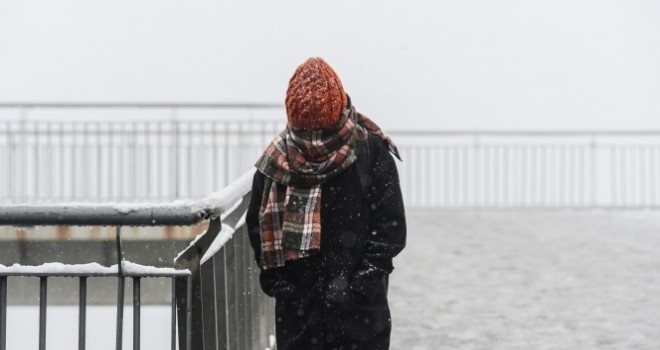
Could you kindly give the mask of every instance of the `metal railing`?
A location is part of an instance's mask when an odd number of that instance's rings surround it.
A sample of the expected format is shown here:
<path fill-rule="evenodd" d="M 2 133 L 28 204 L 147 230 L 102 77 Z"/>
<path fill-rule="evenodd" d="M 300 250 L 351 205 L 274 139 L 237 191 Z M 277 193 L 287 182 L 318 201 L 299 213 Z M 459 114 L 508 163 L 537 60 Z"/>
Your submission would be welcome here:
<path fill-rule="evenodd" d="M 259 288 L 258 275 L 259 268 L 254 257 L 254 253 L 250 245 L 245 220 L 245 215 L 250 197 L 249 193 L 244 195 L 231 212 L 220 221 L 212 221 L 209 229 L 176 258 L 175 262 L 178 267 L 190 270 L 192 274 L 193 301 L 192 337 L 194 349 L 245 349 L 262 350 L 265 343 L 272 347 L 272 336 L 274 329 L 274 304 L 271 298 L 257 298 L 253 296 L 264 295 Z M 238 192 L 243 188 L 250 188 L 254 171 L 250 171 L 234 183 Z M 229 241 L 234 242 L 229 247 L 225 244 Z M 255 348 L 254 345 L 263 345 Z"/>
<path fill-rule="evenodd" d="M 13 203 L 40 201 L 157 201 L 184 198 L 202 198 L 210 189 L 221 188 L 250 168 L 266 144 L 284 125 L 282 106 L 275 104 L 243 104 L 231 105 L 209 104 L 51 104 L 0 104 L 0 110 L 13 111 L 14 117 L 0 123 L 0 164 L 7 164 L 0 172 L 0 202 Z M 407 131 L 387 130 L 398 144 L 404 160 L 399 166 L 405 202 L 408 206 L 468 209 L 483 208 L 656 208 L 660 206 L 660 131 Z"/>
<path fill-rule="evenodd" d="M 112 277 L 117 278 L 116 348 L 121 350 L 123 334 L 124 278 L 133 278 L 133 349 L 140 349 L 140 279 L 150 277 L 172 278 L 172 290 L 171 349 L 177 349 L 177 332 L 180 349 L 205 349 L 210 334 L 214 334 L 214 346 L 231 349 L 262 349 L 268 346 L 274 330 L 274 318 L 270 299 L 260 292 L 255 275 L 258 271 L 245 234 L 244 216 L 253 172 L 248 172 L 223 190 L 200 201 L 177 202 L 166 204 L 112 205 L 96 204 L 92 205 L 70 204 L 43 206 L 18 205 L 0 206 L 0 225 L 116 225 L 117 265 L 112 267 L 81 265 L 53 266 L 49 263 L 42 266 L 0 266 L 0 350 L 6 350 L 7 308 L 7 285 L 9 276 L 36 277 L 40 279 L 39 348 L 46 349 L 47 283 L 49 277 L 76 277 L 79 281 L 79 349 L 86 349 L 86 321 L 87 278 Z M 121 235 L 121 226 L 191 225 L 207 219 L 211 220 L 208 230 L 197 238 L 175 261 L 179 269 L 147 267 L 124 262 Z M 231 240 L 233 231 L 241 233 Z M 232 337 L 227 336 L 227 331 L 231 331 Z"/>
<path fill-rule="evenodd" d="M 117 278 L 118 285 L 117 290 L 116 345 L 117 350 L 122 348 L 123 339 L 125 278 L 131 278 L 133 282 L 133 349 L 140 350 L 141 329 L 140 324 L 141 296 L 141 278 L 171 278 L 173 291 L 176 283 L 190 284 L 190 272 L 186 270 L 176 270 L 164 268 L 149 268 L 134 264 L 128 264 L 128 269 L 126 268 L 121 245 L 120 228 L 117 226 L 117 248 L 118 264 L 108 268 L 97 266 L 92 270 L 89 265 L 54 266 L 50 264 L 45 264 L 41 266 L 16 266 L 0 268 L 0 350 L 6 350 L 7 304 L 7 297 L 8 277 L 38 277 L 40 282 L 39 293 L 39 350 L 45 350 L 47 345 L 46 332 L 48 289 L 48 278 L 63 277 L 77 278 L 79 282 L 79 289 L 78 296 L 79 300 L 78 335 L 78 350 L 86 350 L 87 300 L 87 282 L 89 278 Z M 171 327 L 172 349 L 174 349 L 176 334 L 175 330 L 176 320 L 174 311 L 176 307 L 176 300 L 173 296 L 172 301 L 173 314 L 172 312 Z M 184 312 L 189 313 L 190 303 L 180 306 Z M 188 341 L 190 336 L 183 336 Z"/>
<path fill-rule="evenodd" d="M 181 198 L 201 199 L 211 190 L 223 188 L 252 166 L 256 156 L 282 126 L 284 122 L 272 122 L 281 113 L 283 106 L 275 104 L 160 104 L 126 103 L 109 104 L 97 103 L 28 103 L 20 104 L 2 103 L 0 109 L 0 144 L 0 197 L 0 203 L 18 203 L 78 201 L 90 202 L 139 201 L 169 201 Z"/>
<path fill-rule="evenodd" d="M 392 135 L 399 144 L 404 161 L 400 166 L 403 193 L 407 204 L 414 207 L 476 208 L 660 208 L 660 131 L 522 131 L 512 132 L 490 131 L 452 131 L 448 132 L 393 132 Z"/>

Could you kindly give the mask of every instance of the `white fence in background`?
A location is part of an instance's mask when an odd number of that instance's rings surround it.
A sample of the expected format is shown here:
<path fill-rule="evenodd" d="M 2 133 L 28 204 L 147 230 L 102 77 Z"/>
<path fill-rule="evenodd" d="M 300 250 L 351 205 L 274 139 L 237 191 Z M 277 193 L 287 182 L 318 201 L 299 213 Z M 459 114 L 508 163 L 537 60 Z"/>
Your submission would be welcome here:
<path fill-rule="evenodd" d="M 183 198 L 196 199 L 220 189 L 251 167 L 267 142 L 284 126 L 284 110 L 278 105 L 156 104 L 0 104 L 6 119 L 0 119 L 0 203 L 82 201 L 159 201 Z M 412 207 L 476 208 L 660 208 L 660 131 L 477 132 L 467 131 L 441 132 L 389 131 L 401 150 L 404 162 L 398 163 L 406 204 Z"/>
<path fill-rule="evenodd" d="M 660 208 L 660 132 L 595 132 L 589 131 L 555 132 L 523 131 L 517 132 L 410 132 L 392 133 L 401 143 L 404 162 L 401 168 L 402 187 L 408 204 L 424 207 L 477 208 L 509 207 L 516 208 Z"/>
<path fill-rule="evenodd" d="M 87 104 L 41 105 L 13 106 L 22 118 L 0 119 L 0 203 L 47 202 L 167 201 L 181 198 L 198 199 L 213 191 L 218 191 L 249 169 L 266 142 L 282 127 L 272 119 L 259 119 L 259 112 L 268 116 L 283 111 L 280 105 L 214 105 L 210 104 L 144 105 L 121 104 L 117 105 Z"/>

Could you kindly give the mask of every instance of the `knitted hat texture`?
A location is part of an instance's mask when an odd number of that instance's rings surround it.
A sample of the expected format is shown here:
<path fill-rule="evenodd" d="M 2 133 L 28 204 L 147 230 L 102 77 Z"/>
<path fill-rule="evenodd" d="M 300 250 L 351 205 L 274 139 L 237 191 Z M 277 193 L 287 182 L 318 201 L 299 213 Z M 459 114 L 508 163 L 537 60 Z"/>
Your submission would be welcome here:
<path fill-rule="evenodd" d="M 297 68 L 289 82 L 285 103 L 289 127 L 305 129 L 324 129 L 334 127 L 339 123 L 342 111 L 347 106 L 347 97 L 340 80 L 333 68 L 321 58 L 314 57 L 307 60 Z"/>

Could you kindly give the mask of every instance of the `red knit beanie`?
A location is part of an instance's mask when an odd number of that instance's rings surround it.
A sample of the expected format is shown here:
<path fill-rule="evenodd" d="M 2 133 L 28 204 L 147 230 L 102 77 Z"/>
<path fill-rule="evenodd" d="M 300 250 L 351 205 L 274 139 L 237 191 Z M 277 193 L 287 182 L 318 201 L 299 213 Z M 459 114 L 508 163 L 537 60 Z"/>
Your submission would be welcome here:
<path fill-rule="evenodd" d="M 321 58 L 315 57 L 307 60 L 297 68 L 290 80 L 285 102 L 289 127 L 307 129 L 322 129 L 334 127 L 339 123 L 342 111 L 347 106 L 347 98 L 340 80 L 334 70 Z"/>

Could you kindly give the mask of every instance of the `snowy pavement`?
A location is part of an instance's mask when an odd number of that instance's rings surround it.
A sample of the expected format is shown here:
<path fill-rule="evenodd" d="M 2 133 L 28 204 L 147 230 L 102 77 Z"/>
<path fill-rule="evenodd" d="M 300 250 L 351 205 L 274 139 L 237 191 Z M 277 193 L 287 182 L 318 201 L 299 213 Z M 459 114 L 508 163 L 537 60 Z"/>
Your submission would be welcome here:
<path fill-rule="evenodd" d="M 396 268 L 390 280 L 390 299 L 393 316 L 392 350 L 442 349 L 463 350 L 492 349 L 515 350 L 571 349 L 584 350 L 590 349 L 607 350 L 660 349 L 660 212 L 471 212 L 417 211 L 408 213 L 408 246 L 395 261 Z"/>
<path fill-rule="evenodd" d="M 390 300 L 393 317 L 392 350 L 627 350 L 660 350 L 660 212 L 458 212 L 413 210 L 408 213 L 408 246 L 395 261 L 396 268 L 390 280 Z M 8 350 L 37 348 L 38 322 L 38 307 L 9 307 Z M 48 315 L 49 350 L 70 350 L 77 346 L 77 307 L 51 306 Z M 142 349 L 163 349 L 169 346 L 169 306 L 144 306 L 142 313 Z M 114 349 L 114 306 L 91 306 L 88 312 L 88 349 Z M 131 309 L 127 306 L 123 341 L 130 349 Z"/>

